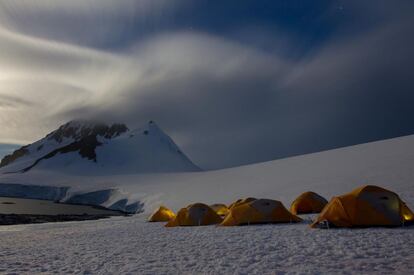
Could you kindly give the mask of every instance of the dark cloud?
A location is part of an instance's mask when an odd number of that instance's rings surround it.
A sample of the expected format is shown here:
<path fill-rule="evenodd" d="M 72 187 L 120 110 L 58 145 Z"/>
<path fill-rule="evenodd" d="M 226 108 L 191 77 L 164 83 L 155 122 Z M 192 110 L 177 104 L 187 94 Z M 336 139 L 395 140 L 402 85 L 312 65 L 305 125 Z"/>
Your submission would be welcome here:
<path fill-rule="evenodd" d="M 309 14 L 303 9 L 291 11 L 280 6 L 279 14 L 283 20 L 266 20 L 266 9 L 257 8 L 257 13 L 262 15 L 243 22 L 239 15 L 221 22 L 222 30 L 213 22 L 198 23 L 193 30 L 172 28 L 147 36 L 121 51 L 104 51 L 59 43 L 56 45 L 47 40 L 7 33 L 4 47 L 8 54 L 3 60 L 12 66 L 19 78 L 24 80 L 44 99 L 57 97 L 51 110 L 30 120 L 21 117 L 13 120 L 15 125 L 27 125 L 40 118 L 44 129 L 51 130 L 67 120 L 82 117 L 125 122 L 134 128 L 149 120 L 156 120 L 197 164 L 205 168 L 219 168 L 268 160 L 414 133 L 413 53 L 414 43 L 414 21 L 409 13 L 414 4 L 405 0 L 398 6 L 387 1 L 341 2 L 321 1 Z M 304 19 L 299 23 L 291 22 L 287 14 Z M 196 9 L 197 5 L 193 4 L 177 13 Z M 12 139 L 16 134 L 10 132 L 3 139 Z M 302 7 L 300 3 L 289 4 L 282 1 L 284 5 Z M 22 44 L 12 50 L 16 39 Z M 236 14 L 244 14 L 243 7 L 237 9 Z M 39 64 L 43 68 L 40 72 L 34 70 Z M 13 66 L 13 57 L 20 61 Z M 35 74 L 37 81 L 28 81 Z M 39 84 L 46 78 L 47 84 Z M 324 26 L 331 21 L 332 26 Z"/>
<path fill-rule="evenodd" d="M 185 151 L 202 166 L 215 168 L 249 163 L 300 154 L 414 133 L 414 114 L 411 107 L 414 103 L 413 84 L 414 75 L 412 69 L 414 40 L 410 34 L 413 30 L 412 19 L 405 16 L 405 12 L 400 12 L 400 18 L 381 23 L 378 27 L 356 34 L 336 38 L 319 49 L 295 62 L 283 60 L 281 56 L 265 55 L 261 52 L 242 48 L 226 51 L 226 42 L 221 49 L 211 41 L 204 41 L 206 55 L 196 56 L 188 55 L 192 62 L 204 64 L 212 62 L 211 67 L 196 68 L 183 72 L 183 66 L 178 61 L 165 79 L 145 87 L 133 86 L 137 89 L 129 92 L 127 107 L 122 114 L 133 123 L 149 117 L 158 120 L 182 145 Z M 240 61 L 240 52 L 250 52 L 250 57 L 226 74 L 216 73 L 225 66 L 234 58 Z M 174 54 L 180 51 L 170 49 Z M 160 49 L 164 54 L 168 49 Z M 182 61 L 187 62 L 184 54 Z M 198 43 L 187 43 L 194 46 Z"/>

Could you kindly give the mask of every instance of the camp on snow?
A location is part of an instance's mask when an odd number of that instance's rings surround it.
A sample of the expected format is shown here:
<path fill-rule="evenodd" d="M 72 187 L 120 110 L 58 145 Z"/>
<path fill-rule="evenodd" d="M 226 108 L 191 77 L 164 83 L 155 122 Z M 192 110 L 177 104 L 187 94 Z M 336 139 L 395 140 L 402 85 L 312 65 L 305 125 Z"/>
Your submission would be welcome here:
<path fill-rule="evenodd" d="M 367 185 L 356 189 L 349 193 L 337 197 L 333 197 L 326 207 L 325 207 L 311 227 L 324 227 L 328 226 L 339 227 L 361 227 L 384 226 L 402 226 L 406 224 L 414 223 L 414 214 L 399 197 L 396 193 L 377 186 Z"/>
<path fill-rule="evenodd" d="M 316 220 L 310 226 L 314 228 L 345 227 L 402 226 L 414 224 L 414 214 L 396 193 L 380 187 L 371 185 L 367 185 L 358 188 L 349 193 L 332 198 L 329 203 L 322 197 L 316 193 L 308 191 L 302 194 L 292 202 L 290 212 L 280 201 L 268 199 L 258 199 L 250 197 L 237 200 L 228 206 L 224 204 L 213 204 L 209 206 L 202 203 L 195 203 L 179 210 L 177 214 L 164 206 L 160 206 L 149 218 L 149 222 L 167 222 L 166 227 L 185 226 L 197 226 L 218 224 L 222 226 L 230 226 L 275 223 L 294 223 L 303 221 L 297 214 L 320 213 Z"/>

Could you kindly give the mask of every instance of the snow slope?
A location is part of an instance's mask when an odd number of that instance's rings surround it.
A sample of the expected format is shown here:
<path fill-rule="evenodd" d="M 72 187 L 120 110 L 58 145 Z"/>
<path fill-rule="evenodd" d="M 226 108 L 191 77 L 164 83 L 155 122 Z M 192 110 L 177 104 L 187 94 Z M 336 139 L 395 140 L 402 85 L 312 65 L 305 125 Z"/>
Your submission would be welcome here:
<path fill-rule="evenodd" d="M 95 176 L 84 176 L 66 175 L 48 170 L 38 170 L 22 174 L 6 174 L 0 175 L 0 183 L 16 183 L 31 185 L 70 186 L 66 198 L 81 193 L 112 189 L 117 190 L 116 197 L 110 197 L 103 205 L 111 205 L 122 199 L 126 199 L 128 204 L 138 203 L 146 213 L 153 211 L 158 205 L 163 204 L 176 210 L 190 203 L 198 201 L 209 203 L 229 203 L 238 198 L 249 196 L 277 199 L 288 205 L 298 194 L 309 190 L 317 192 L 328 199 L 333 196 L 350 191 L 354 188 L 364 184 L 371 184 L 378 185 L 396 191 L 409 206 L 414 209 L 414 135 L 317 153 L 256 164 L 221 170 L 201 172 L 115 175 Z"/>

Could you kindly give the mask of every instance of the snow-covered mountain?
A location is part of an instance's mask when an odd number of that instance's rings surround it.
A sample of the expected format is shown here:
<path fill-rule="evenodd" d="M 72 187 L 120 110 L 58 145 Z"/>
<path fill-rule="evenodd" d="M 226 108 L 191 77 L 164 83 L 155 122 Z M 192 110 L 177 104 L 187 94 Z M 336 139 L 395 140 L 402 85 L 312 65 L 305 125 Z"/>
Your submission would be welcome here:
<path fill-rule="evenodd" d="M 89 176 L 64 173 L 52 170 L 33 169 L 26 173 L 0 174 L 0 196 L 21 196 L 96 204 L 115 209 L 150 212 L 162 203 L 175 210 L 193 202 L 216 203 L 229 203 L 239 198 L 249 196 L 276 199 L 287 205 L 297 196 L 304 191 L 315 191 L 328 199 L 335 195 L 342 194 L 364 184 L 379 185 L 397 192 L 410 208 L 414 208 L 414 135 L 404 137 L 358 145 L 323 152 L 215 171 L 159 173 L 146 173 L 102 175 Z M 128 137 L 121 134 L 117 139 L 121 140 Z"/>
<path fill-rule="evenodd" d="M 181 151 L 171 138 L 167 135 L 152 121 L 143 127 L 132 131 L 124 124 L 117 124 L 109 125 L 99 122 L 76 120 L 65 124 L 49 134 L 45 138 L 23 147 L 3 158 L 0 164 L 0 173 L 27 173 L 37 170 L 49 170 L 68 174 L 83 175 L 92 175 L 173 172 L 200 171 L 200 169 L 190 161 L 188 157 Z"/>

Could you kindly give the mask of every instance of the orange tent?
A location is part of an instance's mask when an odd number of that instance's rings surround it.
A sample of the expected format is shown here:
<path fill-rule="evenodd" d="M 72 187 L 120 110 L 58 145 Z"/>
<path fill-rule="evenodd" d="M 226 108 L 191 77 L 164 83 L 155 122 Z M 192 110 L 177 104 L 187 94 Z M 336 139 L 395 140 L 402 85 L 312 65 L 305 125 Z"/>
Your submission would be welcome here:
<path fill-rule="evenodd" d="M 343 227 L 359 227 L 382 226 L 401 226 L 407 223 L 414 222 L 414 214 L 399 197 L 396 193 L 390 191 L 380 187 L 368 185 L 356 189 L 349 193 L 341 196 L 332 198 L 328 204 L 320 214 L 316 221 L 310 227 L 318 227 L 326 221 L 330 226 Z"/>
<path fill-rule="evenodd" d="M 196 226 L 216 224 L 221 223 L 222 219 L 216 212 L 207 205 L 200 203 L 196 203 L 190 205 L 185 208 L 182 208 L 177 214 L 176 219 L 171 220 L 165 225 L 166 227 L 187 226 Z"/>
<path fill-rule="evenodd" d="M 247 198 L 239 199 L 229 205 L 229 210 L 230 210 L 236 206 L 256 200 L 256 198 L 250 197 Z"/>
<path fill-rule="evenodd" d="M 163 206 L 160 206 L 150 217 L 148 221 L 151 222 L 167 222 L 175 218 L 175 214 L 169 209 Z"/>
<path fill-rule="evenodd" d="M 210 205 L 210 207 L 211 208 L 220 216 L 225 216 L 227 215 L 229 211 L 228 207 L 224 204 L 214 204 Z"/>
<path fill-rule="evenodd" d="M 401 211 L 401 213 L 404 219 L 404 223 L 405 223 L 409 224 L 414 223 L 414 214 L 408 207 L 404 202 L 402 202 Z"/>
<path fill-rule="evenodd" d="M 298 197 L 292 202 L 290 210 L 293 214 L 301 214 L 320 213 L 324 207 L 325 207 L 328 202 L 326 199 L 316 193 L 312 192 L 305 192 Z"/>
<path fill-rule="evenodd" d="M 236 205 L 232 208 L 231 208 L 229 213 L 221 224 L 221 225 L 226 226 L 232 226 L 250 224 L 273 223 L 280 223 L 299 222 L 302 220 L 300 218 L 290 213 L 283 205 L 280 201 L 273 200 L 267 199 L 258 199 Z"/>

